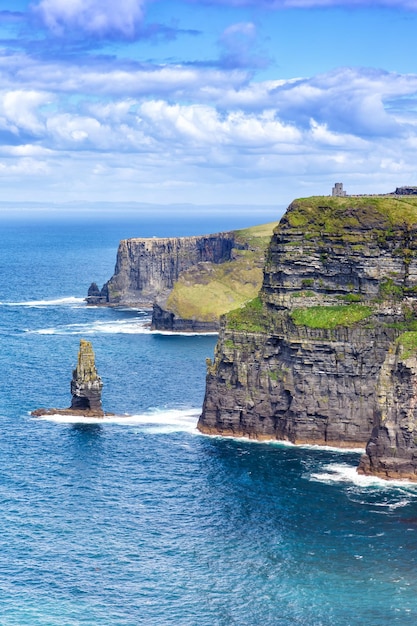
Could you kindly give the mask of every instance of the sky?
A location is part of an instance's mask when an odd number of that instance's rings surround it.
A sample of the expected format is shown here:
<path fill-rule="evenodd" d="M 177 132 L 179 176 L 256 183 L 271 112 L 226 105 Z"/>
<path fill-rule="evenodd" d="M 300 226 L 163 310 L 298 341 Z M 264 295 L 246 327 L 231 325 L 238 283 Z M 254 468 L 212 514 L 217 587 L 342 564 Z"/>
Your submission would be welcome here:
<path fill-rule="evenodd" d="M 0 0 L 0 210 L 13 205 L 73 206 L 186 205 L 237 211 L 242 207 L 286 206 L 296 197 L 330 194 L 334 182 L 343 182 L 348 193 L 387 193 L 402 185 L 417 185 L 417 0 Z"/>

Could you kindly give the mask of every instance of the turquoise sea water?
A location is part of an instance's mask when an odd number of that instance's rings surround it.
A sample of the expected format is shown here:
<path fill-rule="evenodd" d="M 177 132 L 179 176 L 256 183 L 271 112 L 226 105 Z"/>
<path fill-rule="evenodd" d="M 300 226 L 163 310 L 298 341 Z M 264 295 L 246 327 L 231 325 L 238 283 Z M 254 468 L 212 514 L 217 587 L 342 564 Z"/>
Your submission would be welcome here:
<path fill-rule="evenodd" d="M 417 487 L 356 477 L 355 469 L 360 452 L 343 452 L 207 437 L 197 434 L 195 427 L 204 394 L 205 357 L 212 356 L 216 337 L 153 335 L 146 326 L 150 314 L 142 311 L 87 308 L 82 300 L 92 279 L 101 284 L 112 275 L 118 240 L 124 236 L 195 234 L 217 230 L 230 225 L 205 224 L 201 229 L 190 223 L 85 224 L 45 223 L 1 223 L 0 274 L 0 618 L 1 626 L 98 625 L 203 626 L 256 625 L 351 626 L 415 625 L 417 617 Z M 69 406 L 69 381 L 82 336 L 93 341 L 98 369 L 104 381 L 103 400 L 106 409 L 130 416 L 97 421 L 64 418 L 34 419 L 28 413 L 39 406 Z"/>

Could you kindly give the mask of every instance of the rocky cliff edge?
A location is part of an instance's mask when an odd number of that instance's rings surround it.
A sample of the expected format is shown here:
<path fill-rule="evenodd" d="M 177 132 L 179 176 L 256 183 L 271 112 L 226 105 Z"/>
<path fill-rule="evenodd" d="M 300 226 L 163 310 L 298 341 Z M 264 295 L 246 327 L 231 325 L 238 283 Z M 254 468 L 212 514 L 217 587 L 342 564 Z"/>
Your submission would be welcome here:
<path fill-rule="evenodd" d="M 197 331 L 218 330 L 220 315 L 240 305 L 257 294 L 262 284 L 264 255 L 276 223 L 272 223 L 230 232 L 196 237 L 137 239 L 128 239 L 120 242 L 114 276 L 100 289 L 94 282 L 89 288 L 87 300 L 89 305 L 153 307 L 152 328 L 162 330 Z"/>
<path fill-rule="evenodd" d="M 417 198 L 361 197 L 300 199 L 292 203 L 275 231 L 266 255 L 263 284 L 259 297 L 224 317 L 213 361 L 208 362 L 205 400 L 198 426 L 202 432 L 346 447 L 363 447 L 370 440 L 360 471 L 391 477 L 400 476 L 417 478 L 417 417 L 415 396 L 417 368 L 412 345 L 417 347 L 416 299 L 417 294 Z M 409 352 L 400 352 L 405 341 Z M 395 464 L 382 459 L 397 459 Z"/>

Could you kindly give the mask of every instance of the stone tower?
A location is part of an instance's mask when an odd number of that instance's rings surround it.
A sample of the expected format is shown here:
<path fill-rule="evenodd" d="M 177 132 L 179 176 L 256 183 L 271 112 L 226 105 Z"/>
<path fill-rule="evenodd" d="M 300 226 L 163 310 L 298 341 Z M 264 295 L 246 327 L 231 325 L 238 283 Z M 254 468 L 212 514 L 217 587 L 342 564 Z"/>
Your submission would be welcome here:
<path fill-rule="evenodd" d="M 95 367 L 95 357 L 91 342 L 81 339 L 78 357 L 77 367 L 73 372 L 73 376 L 71 382 L 71 388 L 72 400 L 70 408 L 79 411 L 102 411 L 101 395 L 103 384 L 99 376 Z"/>
<path fill-rule="evenodd" d="M 334 187 L 332 189 L 332 196 L 341 197 L 343 197 L 347 195 L 346 191 L 343 190 L 343 183 L 335 183 Z"/>

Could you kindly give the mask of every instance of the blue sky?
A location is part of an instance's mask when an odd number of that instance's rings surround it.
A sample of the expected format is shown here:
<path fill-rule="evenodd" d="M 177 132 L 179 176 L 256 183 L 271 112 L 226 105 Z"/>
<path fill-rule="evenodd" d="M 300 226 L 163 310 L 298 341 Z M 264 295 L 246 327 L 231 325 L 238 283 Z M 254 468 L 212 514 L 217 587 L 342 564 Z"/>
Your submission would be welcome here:
<path fill-rule="evenodd" d="M 386 193 L 401 185 L 417 185 L 417 0 L 117 0 L 0 0 L 0 204 L 38 202 L 51 207 L 63 202 L 81 206 L 91 203 L 126 203 L 222 205 L 286 205 L 295 197 L 330 193 L 333 183 L 341 180 L 350 193 Z"/>

